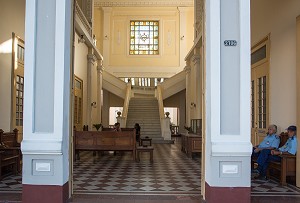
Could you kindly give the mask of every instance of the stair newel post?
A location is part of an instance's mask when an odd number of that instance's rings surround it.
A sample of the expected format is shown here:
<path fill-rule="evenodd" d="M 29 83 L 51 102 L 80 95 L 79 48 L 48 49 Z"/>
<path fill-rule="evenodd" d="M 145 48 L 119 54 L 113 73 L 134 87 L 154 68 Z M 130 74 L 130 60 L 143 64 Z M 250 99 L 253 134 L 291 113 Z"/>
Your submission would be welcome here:
<path fill-rule="evenodd" d="M 126 126 L 127 116 L 128 112 L 129 104 L 131 96 L 131 83 L 127 83 L 126 92 L 126 93 L 124 101 L 122 117 L 123 121 L 122 121 L 125 128 Z M 120 120 L 120 115 L 117 119 L 119 118 Z M 122 128 L 122 125 L 120 121 L 121 126 Z"/>

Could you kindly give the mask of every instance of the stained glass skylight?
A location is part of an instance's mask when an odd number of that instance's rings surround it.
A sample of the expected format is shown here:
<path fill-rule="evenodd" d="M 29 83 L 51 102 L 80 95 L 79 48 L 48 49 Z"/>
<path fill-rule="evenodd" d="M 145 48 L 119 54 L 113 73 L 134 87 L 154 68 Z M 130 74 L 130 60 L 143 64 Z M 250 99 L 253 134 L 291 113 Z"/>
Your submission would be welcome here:
<path fill-rule="evenodd" d="M 132 55 L 158 55 L 159 53 L 159 22 L 157 21 L 130 21 L 130 47 L 129 54 Z"/>

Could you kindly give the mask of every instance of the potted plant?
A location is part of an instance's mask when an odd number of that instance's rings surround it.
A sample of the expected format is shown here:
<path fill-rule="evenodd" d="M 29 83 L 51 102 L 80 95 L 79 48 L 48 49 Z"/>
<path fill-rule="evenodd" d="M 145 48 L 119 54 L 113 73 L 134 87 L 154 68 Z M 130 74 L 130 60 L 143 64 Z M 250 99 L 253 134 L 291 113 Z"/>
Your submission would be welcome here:
<path fill-rule="evenodd" d="M 102 124 L 93 124 L 93 127 L 95 127 L 97 131 L 102 127 Z"/>
<path fill-rule="evenodd" d="M 192 128 L 187 126 L 184 126 L 184 127 L 188 132 L 188 133 L 192 132 Z"/>

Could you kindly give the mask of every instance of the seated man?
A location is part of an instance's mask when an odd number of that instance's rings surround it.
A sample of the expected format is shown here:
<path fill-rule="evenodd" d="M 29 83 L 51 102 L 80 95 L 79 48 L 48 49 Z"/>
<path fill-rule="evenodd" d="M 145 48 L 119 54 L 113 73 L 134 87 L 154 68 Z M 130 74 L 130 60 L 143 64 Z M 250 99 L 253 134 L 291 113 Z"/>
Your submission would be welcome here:
<path fill-rule="evenodd" d="M 268 133 L 267 135 L 262 142 L 258 145 L 254 147 L 253 148 L 252 156 L 259 157 L 261 151 L 265 149 L 269 149 L 269 150 L 273 149 L 277 149 L 280 143 L 280 139 L 279 138 L 276 134 L 277 130 L 277 126 L 275 125 L 270 125 L 268 128 Z"/>
<path fill-rule="evenodd" d="M 118 122 L 114 124 L 114 131 L 121 132 L 120 123 Z"/>
<path fill-rule="evenodd" d="M 289 138 L 285 144 L 285 145 L 281 147 L 277 150 L 263 150 L 257 160 L 258 166 L 259 175 L 257 178 L 259 179 L 266 180 L 266 171 L 270 161 L 281 161 L 281 157 L 277 155 L 288 154 L 295 155 L 297 150 L 297 145 L 296 130 L 296 126 L 289 126 L 287 129 Z"/>

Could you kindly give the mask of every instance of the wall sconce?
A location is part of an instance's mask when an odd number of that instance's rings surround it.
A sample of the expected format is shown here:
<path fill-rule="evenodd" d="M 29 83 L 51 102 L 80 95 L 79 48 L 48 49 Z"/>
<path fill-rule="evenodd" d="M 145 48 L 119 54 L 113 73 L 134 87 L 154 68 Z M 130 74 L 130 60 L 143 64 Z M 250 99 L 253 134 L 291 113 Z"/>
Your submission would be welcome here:
<path fill-rule="evenodd" d="M 97 106 L 96 102 L 92 102 L 91 105 L 92 107 L 96 108 L 96 104 Z"/>
<path fill-rule="evenodd" d="M 81 35 L 79 39 L 78 38 L 78 43 L 85 43 L 84 35 Z"/>
<path fill-rule="evenodd" d="M 182 37 L 179 38 L 182 40 L 184 40 L 184 36 L 185 38 L 184 34 Z"/>
<path fill-rule="evenodd" d="M 194 108 L 196 107 L 196 104 L 193 102 L 191 102 L 191 107 Z"/>

